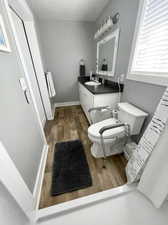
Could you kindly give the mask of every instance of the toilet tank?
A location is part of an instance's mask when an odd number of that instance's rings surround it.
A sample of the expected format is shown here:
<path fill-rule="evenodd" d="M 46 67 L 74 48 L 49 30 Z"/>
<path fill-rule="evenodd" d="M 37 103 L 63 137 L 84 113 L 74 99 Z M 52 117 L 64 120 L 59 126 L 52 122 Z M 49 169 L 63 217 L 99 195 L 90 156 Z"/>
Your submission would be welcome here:
<path fill-rule="evenodd" d="M 129 103 L 118 103 L 118 107 L 119 109 L 118 114 L 118 118 L 121 122 L 126 123 L 130 125 L 130 134 L 133 135 L 137 135 L 139 134 L 145 119 L 148 115 L 147 113 L 138 108 L 134 106 Z"/>

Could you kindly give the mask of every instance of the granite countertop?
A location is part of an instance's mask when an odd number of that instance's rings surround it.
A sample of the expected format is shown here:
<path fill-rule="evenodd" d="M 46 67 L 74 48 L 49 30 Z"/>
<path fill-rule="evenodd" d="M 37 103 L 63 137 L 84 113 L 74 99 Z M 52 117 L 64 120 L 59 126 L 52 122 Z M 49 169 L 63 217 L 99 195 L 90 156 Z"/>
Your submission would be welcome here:
<path fill-rule="evenodd" d="M 91 86 L 85 85 L 85 82 L 90 81 L 90 77 L 86 76 L 82 77 L 78 77 L 78 82 L 79 82 L 87 89 L 93 94 L 103 94 L 114 93 L 118 93 L 119 91 L 118 83 L 106 80 L 105 80 L 104 84 L 103 84 L 96 86 Z M 123 84 L 120 84 L 121 92 L 123 92 L 124 86 Z"/>

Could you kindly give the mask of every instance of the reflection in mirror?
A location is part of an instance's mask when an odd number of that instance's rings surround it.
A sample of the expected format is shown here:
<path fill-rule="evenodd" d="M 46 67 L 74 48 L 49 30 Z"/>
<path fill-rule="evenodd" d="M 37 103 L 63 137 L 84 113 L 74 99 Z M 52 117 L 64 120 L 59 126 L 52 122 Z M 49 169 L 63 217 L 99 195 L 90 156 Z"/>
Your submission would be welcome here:
<path fill-rule="evenodd" d="M 102 43 L 99 48 L 99 71 L 112 71 L 113 57 L 114 53 L 115 39 L 116 38 L 112 38 L 112 39 L 105 43 Z"/>
<path fill-rule="evenodd" d="M 116 62 L 117 56 L 118 47 L 119 37 L 119 29 L 113 32 L 113 33 L 106 37 L 102 40 L 97 43 L 97 74 L 104 75 L 114 76 Z"/>
<path fill-rule="evenodd" d="M 100 61 L 100 65 L 102 67 L 98 69 L 100 70 L 105 71 L 108 71 L 108 63 L 105 57 L 104 59 Z M 102 62 L 102 63 L 101 64 L 101 62 Z"/>

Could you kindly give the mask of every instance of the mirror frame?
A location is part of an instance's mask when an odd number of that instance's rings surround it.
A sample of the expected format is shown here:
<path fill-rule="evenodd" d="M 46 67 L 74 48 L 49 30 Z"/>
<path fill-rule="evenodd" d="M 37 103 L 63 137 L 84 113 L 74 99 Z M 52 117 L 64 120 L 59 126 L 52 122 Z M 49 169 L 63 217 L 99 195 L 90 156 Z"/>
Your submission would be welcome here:
<path fill-rule="evenodd" d="M 117 29 L 113 32 L 111 33 L 107 36 L 98 42 L 97 43 L 97 51 L 96 68 L 96 73 L 99 75 L 114 76 L 115 72 L 117 58 L 119 43 L 119 38 L 120 30 L 119 28 Z M 100 70 L 99 72 L 99 53 L 100 45 L 104 44 L 110 40 L 112 39 L 115 38 L 115 41 L 114 52 L 112 66 L 112 71 L 102 71 Z"/>

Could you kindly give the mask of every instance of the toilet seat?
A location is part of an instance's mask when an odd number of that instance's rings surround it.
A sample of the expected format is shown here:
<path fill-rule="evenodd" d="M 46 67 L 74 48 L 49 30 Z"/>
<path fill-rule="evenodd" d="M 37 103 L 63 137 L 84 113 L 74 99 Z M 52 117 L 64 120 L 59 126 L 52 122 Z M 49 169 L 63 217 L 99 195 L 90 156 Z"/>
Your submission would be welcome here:
<path fill-rule="evenodd" d="M 138 135 L 139 134 L 145 118 L 148 115 L 144 113 L 145 112 L 139 110 L 139 109 L 132 105 L 127 103 L 119 103 L 118 106 L 118 119 L 112 118 L 101 121 L 92 125 L 88 128 L 88 136 L 90 140 L 92 143 L 91 150 L 91 154 L 96 158 L 101 158 L 110 156 L 118 154 L 121 154 L 124 150 L 126 144 L 130 137 L 134 135 Z M 111 126 L 116 128 L 114 128 L 108 129 L 104 131 L 103 136 L 99 133 L 102 128 L 111 127 Z M 121 127 L 119 126 L 114 126 L 117 125 L 121 125 Z M 127 123 L 127 126 L 123 125 Z"/>
<path fill-rule="evenodd" d="M 88 128 L 88 134 L 90 138 L 95 140 L 100 141 L 100 132 L 99 134 L 100 129 L 106 126 L 117 124 L 119 122 L 118 120 L 114 118 L 110 118 L 92 125 Z M 111 129 L 104 132 L 103 135 L 104 141 L 108 141 L 108 139 L 113 139 L 113 140 L 117 138 L 115 137 L 121 138 L 119 137 L 124 137 L 125 135 L 125 128 L 123 127 L 119 127 L 117 128 Z"/>
<path fill-rule="evenodd" d="M 103 134 L 103 139 L 105 146 L 106 157 L 107 156 L 109 156 L 119 154 L 123 152 L 123 147 L 125 143 L 125 137 L 126 139 L 125 131 L 125 127 L 119 127 L 108 130 L 106 130 Z M 102 142 L 100 132 L 99 134 L 100 129 L 106 126 L 114 125 L 120 123 L 120 121 L 114 118 L 110 118 L 100 122 L 92 125 L 88 128 L 88 135 L 89 139 L 93 142 L 93 144 L 91 148 L 91 154 L 96 158 L 100 158 L 104 157 L 104 154 L 102 150 Z"/>

